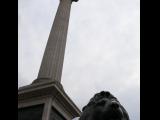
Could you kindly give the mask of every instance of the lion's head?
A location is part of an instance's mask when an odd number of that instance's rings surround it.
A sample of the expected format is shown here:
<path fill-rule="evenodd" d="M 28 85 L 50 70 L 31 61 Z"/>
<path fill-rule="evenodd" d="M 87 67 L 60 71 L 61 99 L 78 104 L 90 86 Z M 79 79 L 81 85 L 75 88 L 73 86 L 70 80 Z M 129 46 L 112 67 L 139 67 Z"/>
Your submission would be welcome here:
<path fill-rule="evenodd" d="M 102 91 L 102 92 L 95 94 L 93 98 L 91 98 L 88 104 L 84 107 L 83 107 L 82 111 L 83 111 L 81 116 L 79 120 L 129 120 L 129 117 L 127 112 L 117 99 L 117 98 L 113 96 L 113 95 L 108 92 Z"/>

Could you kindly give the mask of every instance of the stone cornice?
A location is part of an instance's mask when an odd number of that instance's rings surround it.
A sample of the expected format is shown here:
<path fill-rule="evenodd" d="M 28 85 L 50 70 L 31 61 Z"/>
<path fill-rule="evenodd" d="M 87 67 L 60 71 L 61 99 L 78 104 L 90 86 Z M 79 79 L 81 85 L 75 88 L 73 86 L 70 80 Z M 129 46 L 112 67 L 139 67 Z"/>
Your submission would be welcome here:
<path fill-rule="evenodd" d="M 54 81 L 50 82 L 47 82 L 34 84 L 26 86 L 20 88 L 18 92 L 18 101 L 21 101 L 29 99 L 33 99 L 38 97 L 49 96 L 53 96 L 53 99 L 55 99 L 54 96 L 56 96 L 56 99 L 60 101 L 65 108 L 66 109 L 70 112 L 71 115 L 75 117 L 80 116 L 81 112 L 79 109 L 69 97 L 65 92 L 63 92 L 65 91 L 60 88 L 59 87 Z"/>

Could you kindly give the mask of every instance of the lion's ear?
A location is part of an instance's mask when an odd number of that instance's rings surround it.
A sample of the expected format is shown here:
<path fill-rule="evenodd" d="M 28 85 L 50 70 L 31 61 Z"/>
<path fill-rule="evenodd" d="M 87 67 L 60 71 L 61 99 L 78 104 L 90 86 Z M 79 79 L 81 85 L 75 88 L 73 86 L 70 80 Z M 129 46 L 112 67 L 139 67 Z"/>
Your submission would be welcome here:
<path fill-rule="evenodd" d="M 127 112 L 123 106 L 121 106 L 123 113 L 123 114 L 125 118 L 125 120 L 130 120 L 129 117 L 128 113 Z"/>
<path fill-rule="evenodd" d="M 105 91 L 101 91 L 100 94 L 100 95 L 104 96 L 105 95 Z"/>
<path fill-rule="evenodd" d="M 85 110 L 87 106 L 84 106 L 82 109 L 83 112 Z"/>
<path fill-rule="evenodd" d="M 106 91 L 105 94 L 108 98 L 110 95 L 111 95 L 109 91 Z"/>

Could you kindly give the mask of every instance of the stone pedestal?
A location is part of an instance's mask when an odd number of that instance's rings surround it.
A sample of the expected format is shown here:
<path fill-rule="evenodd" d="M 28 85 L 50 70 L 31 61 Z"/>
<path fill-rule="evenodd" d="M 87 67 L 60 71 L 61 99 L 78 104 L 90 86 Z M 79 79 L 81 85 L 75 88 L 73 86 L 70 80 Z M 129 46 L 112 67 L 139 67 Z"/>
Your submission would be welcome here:
<path fill-rule="evenodd" d="M 61 82 L 61 77 L 63 64 L 65 49 L 67 33 L 69 20 L 71 5 L 72 2 L 78 0 L 60 0 L 60 2 L 56 15 L 50 34 L 41 65 L 38 76 L 36 80 L 34 80 L 32 84 L 27 86 L 21 87 L 18 92 L 18 120 L 70 120 L 76 117 L 80 116 L 81 112 L 67 95 L 63 89 L 63 88 L 60 82 Z"/>
<path fill-rule="evenodd" d="M 18 120 L 71 120 L 76 117 L 80 116 L 81 112 L 72 101 L 68 96 L 55 82 L 51 81 L 52 82 L 47 82 L 39 83 L 22 87 L 19 89 L 18 96 Z"/>

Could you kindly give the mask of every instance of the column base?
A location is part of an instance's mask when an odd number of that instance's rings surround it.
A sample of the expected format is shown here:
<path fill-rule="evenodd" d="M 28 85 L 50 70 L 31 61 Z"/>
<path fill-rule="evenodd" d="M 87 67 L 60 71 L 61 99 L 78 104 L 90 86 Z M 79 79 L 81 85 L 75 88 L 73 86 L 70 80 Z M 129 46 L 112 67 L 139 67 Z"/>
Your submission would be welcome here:
<path fill-rule="evenodd" d="M 32 82 L 31 85 L 35 85 L 38 84 L 36 85 L 41 84 L 45 84 L 48 83 L 46 84 L 51 83 L 57 85 L 60 89 L 64 90 L 62 85 L 59 81 L 50 79 L 51 78 L 38 78 Z"/>
<path fill-rule="evenodd" d="M 42 120 L 52 120 L 53 118 L 55 119 L 70 120 L 76 117 L 79 117 L 81 113 L 81 112 L 78 108 L 68 96 L 65 92 L 56 82 L 52 81 L 48 82 L 46 82 L 36 83 L 19 88 L 18 93 L 18 110 L 19 114 L 18 115 L 19 119 L 17 120 L 34 120 L 39 120 L 40 117 L 41 119 Z"/>

